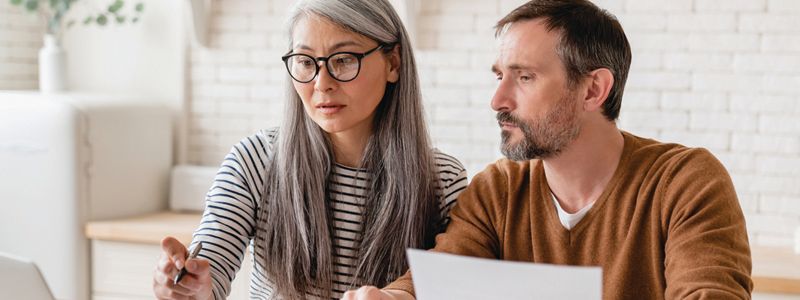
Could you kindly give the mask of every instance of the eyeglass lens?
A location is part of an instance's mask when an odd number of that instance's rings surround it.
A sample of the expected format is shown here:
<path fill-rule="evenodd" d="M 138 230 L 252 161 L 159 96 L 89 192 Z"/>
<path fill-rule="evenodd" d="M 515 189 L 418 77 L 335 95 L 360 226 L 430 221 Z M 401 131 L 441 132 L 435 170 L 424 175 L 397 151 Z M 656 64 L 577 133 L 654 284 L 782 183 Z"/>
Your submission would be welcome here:
<path fill-rule="evenodd" d="M 358 73 L 360 65 L 359 59 L 355 55 L 347 53 L 339 53 L 326 60 L 326 67 L 328 72 L 336 79 L 342 81 L 348 81 L 354 79 Z M 297 80 L 303 82 L 311 81 L 317 73 L 318 64 L 313 57 L 305 55 L 295 55 L 290 57 L 287 61 L 288 68 L 292 77 Z"/>

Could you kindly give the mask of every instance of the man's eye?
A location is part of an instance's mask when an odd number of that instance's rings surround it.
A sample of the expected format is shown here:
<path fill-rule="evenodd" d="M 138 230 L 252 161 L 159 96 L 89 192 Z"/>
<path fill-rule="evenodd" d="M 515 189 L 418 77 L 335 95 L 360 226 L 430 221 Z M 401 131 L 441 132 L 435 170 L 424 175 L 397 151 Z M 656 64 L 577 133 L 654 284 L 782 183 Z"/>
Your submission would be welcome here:
<path fill-rule="evenodd" d="M 520 77 L 520 81 L 527 82 L 533 79 L 532 78 L 531 76 L 523 75 L 521 76 Z"/>

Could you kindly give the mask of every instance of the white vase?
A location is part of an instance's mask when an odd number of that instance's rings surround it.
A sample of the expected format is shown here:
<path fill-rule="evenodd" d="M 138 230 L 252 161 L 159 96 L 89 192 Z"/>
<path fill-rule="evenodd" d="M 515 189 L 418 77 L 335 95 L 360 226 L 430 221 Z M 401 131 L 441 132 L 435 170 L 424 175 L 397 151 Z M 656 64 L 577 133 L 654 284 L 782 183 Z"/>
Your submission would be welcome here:
<path fill-rule="evenodd" d="M 44 44 L 39 53 L 39 81 L 40 91 L 45 92 L 57 92 L 66 90 L 67 86 L 66 71 L 66 55 L 65 50 L 61 47 L 59 39 L 55 36 L 47 33 L 44 37 Z"/>

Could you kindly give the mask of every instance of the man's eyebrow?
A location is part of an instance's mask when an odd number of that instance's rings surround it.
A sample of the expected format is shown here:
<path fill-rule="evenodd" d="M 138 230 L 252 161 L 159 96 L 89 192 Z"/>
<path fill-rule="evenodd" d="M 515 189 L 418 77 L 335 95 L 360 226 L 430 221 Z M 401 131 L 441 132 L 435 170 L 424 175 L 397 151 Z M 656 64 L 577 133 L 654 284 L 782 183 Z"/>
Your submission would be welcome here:
<path fill-rule="evenodd" d="M 535 69 L 534 67 L 528 65 L 517 63 L 516 63 L 509 65 L 507 68 L 512 71 L 524 70 L 531 71 Z M 491 66 L 491 71 L 494 73 L 499 73 L 501 72 L 498 66 L 496 64 Z"/>
<path fill-rule="evenodd" d="M 517 63 L 513 63 L 515 64 L 511 64 L 508 68 L 511 70 L 532 70 L 535 69 L 531 66 L 523 64 Z"/>

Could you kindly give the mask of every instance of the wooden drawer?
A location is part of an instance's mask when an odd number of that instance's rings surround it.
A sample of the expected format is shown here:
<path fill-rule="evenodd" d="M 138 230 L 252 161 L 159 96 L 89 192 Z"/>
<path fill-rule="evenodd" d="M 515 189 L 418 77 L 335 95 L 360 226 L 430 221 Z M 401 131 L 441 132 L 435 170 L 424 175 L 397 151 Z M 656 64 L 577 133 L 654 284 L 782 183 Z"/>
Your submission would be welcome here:
<path fill-rule="evenodd" d="M 152 278 L 160 253 L 160 245 L 111 241 L 92 240 L 91 244 L 92 252 L 92 296 L 94 300 L 134 300 L 153 299 L 152 286 Z M 232 292 L 228 299 L 248 299 L 248 294 L 250 271 L 252 267 L 251 256 L 248 252 L 241 270 L 232 284 Z"/>
<path fill-rule="evenodd" d="M 173 236 L 186 245 L 191 241 L 192 233 L 202 219 L 199 213 L 160 212 L 126 219 L 89 222 L 86 227 L 86 235 L 92 240 L 92 294 L 94 300 L 126 300 L 153 299 L 152 288 L 152 278 L 160 253 L 160 240 L 167 236 Z M 233 282 L 231 294 L 227 299 L 242 300 L 248 299 L 250 276 L 252 265 L 252 257 L 248 252 L 239 273 Z"/>
<path fill-rule="evenodd" d="M 160 246 L 149 244 L 130 243 L 92 240 L 91 244 L 92 258 L 92 295 L 101 294 L 152 297 L 152 277 L 160 252 Z"/>

